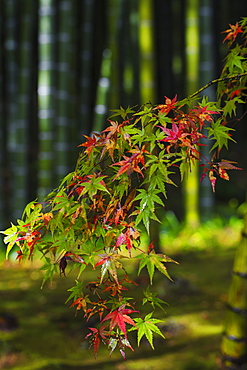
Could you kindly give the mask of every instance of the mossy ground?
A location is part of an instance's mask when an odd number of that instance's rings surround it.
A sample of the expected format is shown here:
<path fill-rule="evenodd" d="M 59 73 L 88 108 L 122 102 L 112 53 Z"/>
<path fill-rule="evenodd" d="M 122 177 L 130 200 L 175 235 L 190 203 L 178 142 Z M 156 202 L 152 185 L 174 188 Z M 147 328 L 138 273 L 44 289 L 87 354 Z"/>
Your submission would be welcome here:
<path fill-rule="evenodd" d="M 153 288 L 163 300 L 169 303 L 166 309 L 166 313 L 159 312 L 159 318 L 164 319 L 164 324 L 161 329 L 167 339 L 154 337 L 155 350 L 151 349 L 148 343 L 143 339 L 140 346 L 133 352 L 127 349 L 127 360 L 123 361 L 119 352 L 114 353 L 110 358 L 105 348 L 100 349 L 97 359 L 94 359 L 92 350 L 88 351 L 88 343 L 81 341 L 88 332 L 81 312 L 75 317 L 74 309 L 64 303 L 68 296 L 67 289 L 73 285 L 73 276 L 63 277 L 57 276 L 51 286 L 48 282 L 41 290 L 42 272 L 36 270 L 34 266 L 20 266 L 13 262 L 6 262 L 2 264 L 0 271 L 0 311 L 14 314 L 18 321 L 18 328 L 13 330 L 0 332 L 0 369 L 10 368 L 14 370 L 50 370 L 54 369 L 69 370 L 97 369 L 104 370 L 132 370 L 136 369 L 161 370 L 189 370 L 218 369 L 217 364 L 225 313 L 225 304 L 231 276 L 231 270 L 235 250 L 234 246 L 217 245 L 217 248 L 200 249 L 171 255 L 181 265 L 169 264 L 169 273 L 174 279 L 173 283 L 156 272 Z M 135 334 L 131 333 L 131 343 L 135 347 Z M 141 274 L 140 281 L 146 277 Z M 138 291 L 142 288 L 136 288 L 137 297 Z"/>

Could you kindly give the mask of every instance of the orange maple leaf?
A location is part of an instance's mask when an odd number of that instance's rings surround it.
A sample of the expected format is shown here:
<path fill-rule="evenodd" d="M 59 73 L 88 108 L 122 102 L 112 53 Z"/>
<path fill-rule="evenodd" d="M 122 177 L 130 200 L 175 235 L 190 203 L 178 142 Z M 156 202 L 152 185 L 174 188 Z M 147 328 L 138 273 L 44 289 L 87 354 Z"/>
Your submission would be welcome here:
<path fill-rule="evenodd" d="M 228 33 L 222 42 L 223 43 L 228 40 L 228 41 L 230 45 L 234 42 L 236 38 L 239 33 L 243 33 L 241 26 L 240 27 L 237 21 L 235 25 L 233 25 L 229 24 L 230 28 L 225 31 L 221 32 L 224 33 Z"/>
<path fill-rule="evenodd" d="M 171 110 L 176 108 L 177 96 L 177 94 L 172 100 L 169 98 L 165 96 L 165 104 L 162 104 L 155 107 L 154 109 L 159 109 L 161 114 L 168 114 Z"/>

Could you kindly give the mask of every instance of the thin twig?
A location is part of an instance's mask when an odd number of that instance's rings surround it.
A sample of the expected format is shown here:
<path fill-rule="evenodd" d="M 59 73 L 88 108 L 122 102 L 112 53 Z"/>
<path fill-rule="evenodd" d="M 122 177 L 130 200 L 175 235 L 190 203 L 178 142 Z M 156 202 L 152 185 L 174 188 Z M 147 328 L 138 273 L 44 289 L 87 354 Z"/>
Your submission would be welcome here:
<path fill-rule="evenodd" d="M 224 81 L 229 81 L 235 79 L 240 79 L 242 77 L 247 75 L 247 71 L 245 72 L 231 76 L 227 77 L 220 78 L 210 81 L 209 83 L 202 87 L 198 90 L 192 94 L 188 96 L 188 99 L 192 98 L 196 96 L 204 90 L 211 86 L 212 85 L 216 83 L 218 83 Z"/>

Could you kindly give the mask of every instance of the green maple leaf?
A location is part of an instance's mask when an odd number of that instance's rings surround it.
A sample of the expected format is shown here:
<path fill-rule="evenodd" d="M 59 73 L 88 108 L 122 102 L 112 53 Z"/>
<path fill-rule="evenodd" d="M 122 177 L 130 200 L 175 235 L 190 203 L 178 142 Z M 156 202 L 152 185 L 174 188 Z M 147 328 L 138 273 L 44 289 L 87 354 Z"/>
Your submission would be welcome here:
<path fill-rule="evenodd" d="M 212 124 L 210 128 L 206 128 L 209 130 L 209 134 L 208 137 L 216 141 L 213 146 L 212 145 L 211 151 L 216 148 L 218 147 L 220 150 L 224 145 L 227 149 L 228 147 L 228 140 L 231 140 L 235 142 L 233 138 L 230 136 L 229 131 L 234 131 L 234 129 L 227 127 L 221 123 L 221 121 L 220 119 L 215 122 L 212 122 Z"/>
<path fill-rule="evenodd" d="M 236 104 L 239 103 L 243 103 L 245 102 L 241 99 L 237 97 L 234 98 L 227 101 L 226 102 L 225 107 L 224 105 L 224 110 L 225 114 L 229 114 L 229 115 L 231 118 L 233 114 L 236 115 L 236 111 L 237 107 Z"/>
<path fill-rule="evenodd" d="M 109 117 L 110 118 L 111 118 L 115 117 L 120 116 L 124 119 L 126 119 L 129 113 L 130 114 L 134 113 L 136 112 L 132 109 L 135 107 L 130 107 L 128 106 L 125 110 L 121 105 L 119 109 L 113 109 L 109 111 L 115 112 L 114 114 Z"/>
<path fill-rule="evenodd" d="M 147 303 L 150 303 L 154 309 L 156 304 L 160 309 L 164 311 L 164 307 L 163 309 L 162 304 L 164 304 L 168 305 L 168 303 L 157 297 L 157 293 L 155 293 L 151 292 L 149 286 L 144 292 L 145 298 L 143 298 L 143 305 Z"/>
<path fill-rule="evenodd" d="M 138 276 L 142 270 L 146 265 L 150 279 L 150 283 L 151 285 L 153 281 L 153 277 L 155 269 L 156 268 L 162 273 L 170 280 L 172 280 L 169 274 L 165 265 L 164 266 L 164 262 L 173 262 L 177 264 L 179 263 L 175 261 L 169 257 L 162 254 L 157 254 L 153 251 L 149 254 L 144 253 L 142 254 L 137 256 L 137 258 L 141 258 L 140 264 L 139 265 Z"/>
<path fill-rule="evenodd" d="M 130 329 L 129 331 L 136 330 L 138 330 L 137 337 L 137 342 L 139 347 L 140 343 L 140 342 L 143 336 L 145 336 L 149 343 L 152 348 L 153 349 L 154 349 L 153 340 L 153 334 L 155 333 L 159 335 L 165 339 L 165 337 L 160 330 L 156 324 L 164 321 L 158 319 L 152 318 L 152 313 L 149 313 L 149 314 L 145 316 L 144 320 L 141 318 L 135 318 L 134 320 L 136 324 L 136 329 L 135 327 Z"/>

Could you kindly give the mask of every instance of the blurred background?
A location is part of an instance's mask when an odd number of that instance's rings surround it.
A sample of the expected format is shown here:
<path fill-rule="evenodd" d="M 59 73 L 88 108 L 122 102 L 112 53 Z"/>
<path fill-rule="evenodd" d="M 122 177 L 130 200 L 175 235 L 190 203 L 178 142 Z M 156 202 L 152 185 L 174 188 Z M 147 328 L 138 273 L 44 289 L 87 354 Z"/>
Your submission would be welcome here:
<path fill-rule="evenodd" d="M 21 216 L 24 206 L 31 200 L 43 198 L 69 171 L 73 171 L 84 135 L 103 130 L 107 125 L 111 109 L 139 105 L 150 101 L 154 104 L 162 104 L 165 96 L 172 98 L 176 95 L 181 99 L 219 76 L 228 49 L 222 42 L 225 36 L 221 32 L 247 15 L 247 0 L 0 0 L 0 163 L 1 167 L 0 186 L 0 230 L 4 229 Z M 206 180 L 200 183 L 200 170 L 194 171 L 180 187 L 169 187 L 162 227 L 153 231 L 153 235 L 159 233 L 161 246 L 170 256 L 180 262 L 180 267 L 171 267 L 170 273 L 175 282 L 174 286 L 157 278 L 154 285 L 162 299 L 168 300 L 171 307 L 167 307 L 166 323 L 162 330 L 167 338 L 165 342 L 155 341 L 156 351 L 149 350 L 145 343 L 124 365 L 117 353 L 110 360 L 104 352 L 100 353 L 96 363 L 80 339 L 87 334 L 84 327 L 78 327 L 78 321 L 64 304 L 73 276 L 63 279 L 58 277 L 50 287 L 39 290 L 43 271 L 36 271 L 34 266 L 20 267 L 5 261 L 0 268 L 0 368 L 27 369 L 113 369 L 122 370 L 139 369 L 188 369 L 216 369 L 222 331 L 222 323 L 233 258 L 241 235 L 247 184 L 246 159 L 247 131 L 246 118 L 236 125 L 235 117 L 229 125 L 237 130 L 232 135 L 237 144 L 229 143 L 229 154 L 223 151 L 222 158 L 236 161 L 243 171 L 230 171 L 230 182 L 218 179 L 215 196 Z M 216 99 L 215 85 L 203 91 L 212 100 Z M 247 108 L 243 105 L 237 112 L 237 118 L 241 117 Z M 4 246 L 0 245 L 3 259 Z M 174 182 L 180 177 L 175 173 Z M 183 225 L 190 226 L 184 231 Z"/>
<path fill-rule="evenodd" d="M 37 198 L 42 199 L 69 171 L 73 170 L 79 150 L 77 146 L 83 141 L 82 135 L 104 129 L 111 114 L 110 109 L 137 105 L 150 101 L 154 104 L 163 103 L 164 96 L 182 98 L 219 76 L 227 49 L 222 43 L 224 36 L 223 31 L 246 15 L 247 5 L 245 0 L 232 1 L 228 0 L 141 0 L 1 0 L 0 27 L 0 126 L 1 133 L 0 158 L 1 167 L 0 200 L 0 229 L 4 228 L 21 215 L 23 208 L 27 202 Z M 200 186 L 199 208 L 207 218 L 217 205 L 221 205 L 233 198 L 236 205 L 245 200 L 246 172 L 234 171 L 234 181 L 228 182 L 222 180 L 218 181 L 215 200 L 205 180 Z M 234 136 L 239 145 L 230 145 L 231 159 L 237 161 L 242 168 L 246 168 L 243 151 L 246 144 L 246 124 L 240 123 Z M 180 220 L 185 218 L 189 208 L 184 203 L 181 189 L 170 188 L 169 193 L 167 207 L 172 209 Z M 215 99 L 215 85 L 204 91 L 211 99 Z"/>

